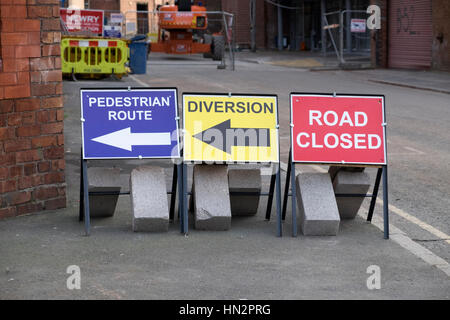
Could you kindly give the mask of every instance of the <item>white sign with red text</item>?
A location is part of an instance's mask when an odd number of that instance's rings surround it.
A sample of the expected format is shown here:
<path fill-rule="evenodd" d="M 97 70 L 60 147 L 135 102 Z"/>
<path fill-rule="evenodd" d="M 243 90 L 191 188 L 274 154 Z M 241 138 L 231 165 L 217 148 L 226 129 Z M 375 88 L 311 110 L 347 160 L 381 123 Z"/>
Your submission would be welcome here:
<path fill-rule="evenodd" d="M 366 31 L 366 20 L 364 19 L 351 19 L 351 24 L 350 28 L 352 33 L 356 32 L 357 33 L 365 33 Z"/>
<path fill-rule="evenodd" d="M 88 10 L 72 9 L 60 8 L 60 14 L 61 18 L 65 24 L 69 32 L 73 32 L 88 31 L 97 34 L 101 35 L 103 33 L 104 11 L 102 10 Z"/>

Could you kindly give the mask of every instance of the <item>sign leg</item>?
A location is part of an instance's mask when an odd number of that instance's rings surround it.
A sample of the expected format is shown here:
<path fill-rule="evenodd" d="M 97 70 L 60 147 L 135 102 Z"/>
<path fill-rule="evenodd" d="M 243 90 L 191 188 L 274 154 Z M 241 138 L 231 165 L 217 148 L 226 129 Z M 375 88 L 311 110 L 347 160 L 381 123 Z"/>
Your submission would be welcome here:
<path fill-rule="evenodd" d="M 182 164 L 178 164 L 177 167 L 177 171 L 178 171 L 177 175 L 178 183 L 178 218 L 180 222 L 180 227 L 182 231 L 183 225 L 182 217 L 183 209 L 183 190 L 182 185 L 183 187 L 182 177 L 183 179 L 182 170 Z"/>
<path fill-rule="evenodd" d="M 296 187 L 295 180 L 296 176 L 295 171 L 295 163 L 291 163 L 291 159 L 290 161 L 291 169 L 291 175 L 290 177 L 286 177 L 287 180 L 291 179 L 291 190 L 292 196 L 291 194 L 292 202 L 292 236 L 295 237 L 297 236 L 297 222 L 296 205 L 297 207 L 296 200 Z"/>
<path fill-rule="evenodd" d="M 86 236 L 90 236 L 90 220 L 89 201 L 89 192 L 88 188 L 89 188 L 88 182 L 87 165 L 87 160 L 82 159 L 82 164 L 83 185 L 84 203 L 84 210 L 85 230 Z"/>
<path fill-rule="evenodd" d="M 279 162 L 277 166 L 276 179 L 276 197 L 277 217 L 277 236 L 281 237 L 282 235 L 282 226 L 281 207 L 281 190 L 280 171 L 280 164 Z"/>
<path fill-rule="evenodd" d="M 266 220 L 270 220 L 272 205 L 273 199 L 273 195 L 275 187 L 276 178 L 276 174 L 273 173 L 273 169 L 272 171 L 271 180 L 270 184 L 268 200 L 267 204 L 266 215 Z"/>
<path fill-rule="evenodd" d="M 383 210 L 384 230 L 384 239 L 389 239 L 389 218 L 388 197 L 388 178 L 387 165 L 383 166 Z"/>
<path fill-rule="evenodd" d="M 182 186 L 183 192 L 183 232 L 186 236 L 188 233 L 188 214 L 187 195 L 187 190 L 188 192 L 187 183 L 187 164 L 183 163 L 183 171 L 182 169 L 183 175 L 183 188 Z"/>
<path fill-rule="evenodd" d="M 174 219 L 175 203 L 176 199 L 177 179 L 177 166 L 178 165 L 174 164 L 173 169 L 173 175 L 171 193 L 170 209 L 169 214 L 169 218 L 172 222 Z"/>
<path fill-rule="evenodd" d="M 287 204 L 289 189 L 290 176 L 291 168 L 291 150 L 289 153 L 289 159 L 286 176 L 285 187 L 283 200 L 282 213 L 282 219 L 284 222 L 286 214 Z"/>
<path fill-rule="evenodd" d="M 79 204 L 79 221 L 83 221 L 84 209 L 84 182 L 83 178 L 84 174 L 83 165 L 83 150 L 81 147 L 80 160 L 80 185 Z"/>
<path fill-rule="evenodd" d="M 371 222 L 378 194 L 379 188 L 380 183 L 383 170 L 384 169 L 380 168 L 377 170 L 377 174 L 375 182 L 370 205 L 367 220 L 369 222 Z"/>

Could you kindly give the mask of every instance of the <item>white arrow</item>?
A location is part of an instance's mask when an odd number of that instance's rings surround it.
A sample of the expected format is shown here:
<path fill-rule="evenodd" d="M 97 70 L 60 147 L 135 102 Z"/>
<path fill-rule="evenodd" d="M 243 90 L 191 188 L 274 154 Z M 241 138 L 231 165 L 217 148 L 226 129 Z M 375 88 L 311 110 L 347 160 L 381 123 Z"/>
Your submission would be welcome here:
<path fill-rule="evenodd" d="M 170 132 L 156 133 L 131 133 L 130 127 L 123 129 L 92 139 L 93 141 L 130 151 L 132 151 L 132 146 L 136 146 L 157 145 L 170 145 L 171 143 Z"/>

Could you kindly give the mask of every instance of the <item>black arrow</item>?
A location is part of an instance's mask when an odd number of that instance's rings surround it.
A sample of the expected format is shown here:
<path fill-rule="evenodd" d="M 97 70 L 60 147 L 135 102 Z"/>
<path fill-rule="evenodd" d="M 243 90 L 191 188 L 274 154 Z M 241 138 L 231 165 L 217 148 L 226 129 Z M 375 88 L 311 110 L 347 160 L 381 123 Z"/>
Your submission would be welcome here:
<path fill-rule="evenodd" d="M 193 137 L 218 149 L 231 155 L 231 146 L 247 146 L 270 147 L 270 128 L 231 128 L 231 120 L 229 119 L 192 136 Z"/>

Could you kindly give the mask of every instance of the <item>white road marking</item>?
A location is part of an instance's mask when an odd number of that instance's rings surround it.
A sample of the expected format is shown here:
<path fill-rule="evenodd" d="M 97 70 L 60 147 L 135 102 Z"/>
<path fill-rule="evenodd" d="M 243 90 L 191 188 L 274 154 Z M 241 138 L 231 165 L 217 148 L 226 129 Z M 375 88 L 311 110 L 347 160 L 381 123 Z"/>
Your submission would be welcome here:
<path fill-rule="evenodd" d="M 405 146 L 401 145 L 394 143 L 394 145 L 396 144 L 397 146 L 398 147 L 394 148 L 391 146 L 393 143 L 391 140 L 387 139 L 388 147 L 388 156 L 408 155 L 423 155 L 426 153 L 412 147 Z M 389 150 L 396 150 L 400 149 L 400 148 L 408 150 L 408 152 L 389 152 Z"/>
<path fill-rule="evenodd" d="M 388 156 L 392 156 L 407 155 L 424 155 L 425 153 L 421 151 L 411 147 L 408 147 L 404 146 L 403 149 L 408 150 L 407 152 L 389 152 L 388 150 Z"/>
<path fill-rule="evenodd" d="M 150 86 L 148 84 L 140 80 L 134 76 L 133 75 L 129 75 L 129 77 L 133 79 L 134 81 L 138 83 L 142 86 L 146 87 Z"/>
<path fill-rule="evenodd" d="M 429 250 L 411 239 L 401 230 L 391 223 L 389 224 L 390 230 L 390 239 L 394 241 L 404 248 L 423 260 L 424 261 L 429 264 L 436 267 L 442 271 L 450 278 L 450 264 L 446 261 Z M 389 205 L 389 210 L 436 236 L 441 239 L 445 239 L 446 242 L 450 244 L 450 236 L 415 217 L 398 208 L 393 205 Z M 384 230 L 384 226 L 382 218 L 374 215 L 372 219 L 372 224 L 382 231 Z M 319 172 L 327 172 L 327 170 L 317 165 L 309 166 Z M 357 214 L 366 219 L 365 214 L 368 209 L 363 206 L 365 212 L 361 212 Z M 287 165 L 281 161 L 281 169 L 285 171 L 287 170 Z M 382 205 L 382 199 L 377 198 L 377 203 Z M 296 167 L 296 175 L 299 171 Z"/>
<path fill-rule="evenodd" d="M 390 239 L 394 241 L 404 248 L 423 260 L 424 261 L 429 264 L 436 267 L 445 273 L 450 278 L 450 266 L 448 262 L 436 255 L 428 249 L 414 241 L 410 238 L 401 230 L 390 224 Z M 379 229 L 383 231 L 384 227 L 383 223 L 382 218 L 377 216 L 373 216 L 372 220 L 372 224 Z M 365 213 L 357 213 L 365 219 Z"/>
<path fill-rule="evenodd" d="M 397 156 L 408 156 L 419 155 L 423 155 L 415 152 L 404 152 L 394 153 L 388 152 L 388 157 Z"/>
<path fill-rule="evenodd" d="M 129 75 L 130 79 L 131 78 L 142 86 L 144 87 L 148 87 L 151 85 L 147 83 L 146 83 L 132 75 Z M 218 88 L 223 89 L 227 89 L 227 87 L 218 83 L 210 83 L 210 85 L 215 86 Z"/>
<path fill-rule="evenodd" d="M 420 154 L 425 154 L 425 153 L 421 151 L 414 148 L 405 146 L 404 148 L 415 153 Z"/>
<path fill-rule="evenodd" d="M 446 243 L 450 244 L 450 240 L 446 240 L 450 238 L 450 236 L 445 233 L 426 223 L 412 215 L 390 204 L 388 209 L 392 212 L 393 212 L 412 223 L 427 231 L 435 236 L 440 239 L 445 240 Z M 381 206 L 383 202 L 382 199 L 378 198 L 377 197 L 377 203 Z"/>

